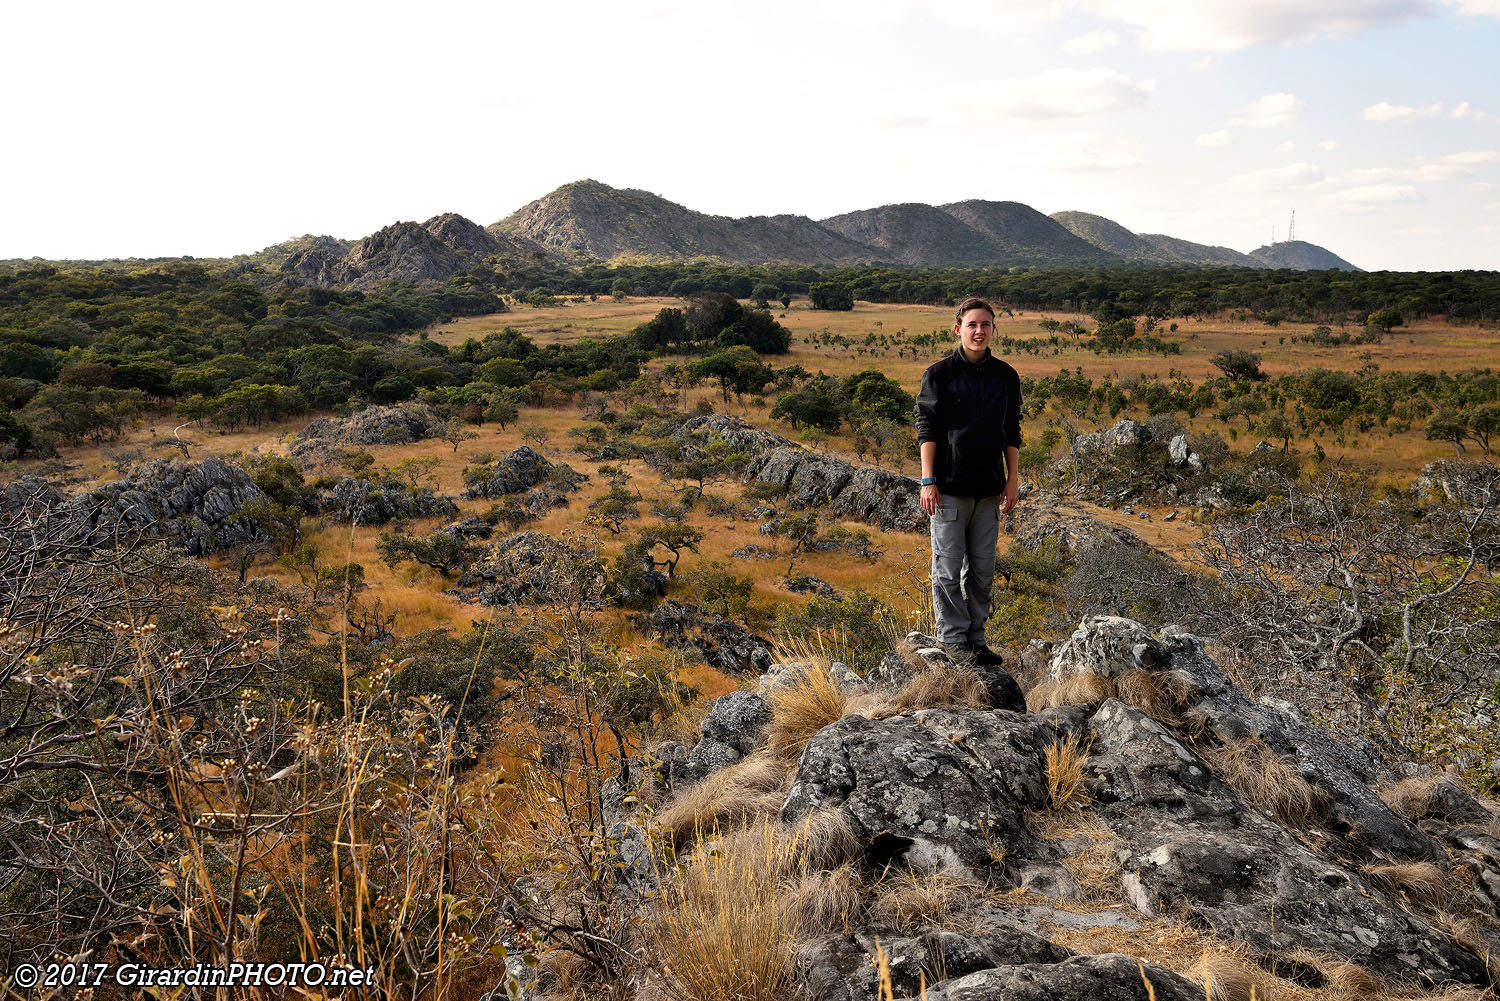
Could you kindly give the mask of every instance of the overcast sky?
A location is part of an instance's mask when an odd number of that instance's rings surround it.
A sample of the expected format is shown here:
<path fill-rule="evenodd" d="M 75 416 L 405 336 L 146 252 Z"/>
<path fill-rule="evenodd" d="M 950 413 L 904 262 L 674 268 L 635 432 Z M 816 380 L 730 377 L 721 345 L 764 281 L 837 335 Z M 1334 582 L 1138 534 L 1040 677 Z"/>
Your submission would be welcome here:
<path fill-rule="evenodd" d="M 606 3 L 157 3 L 12 4 L 0 77 L 7 100 L 0 165 L 0 257 L 229 256 L 308 232 L 359 238 L 389 223 L 454 211 L 487 225 L 563 183 L 582 178 L 649 190 L 694 209 L 728 215 L 802 213 L 816 218 L 897 201 L 1018 200 L 1047 213 L 1068 209 L 1100 213 L 1130 228 L 1247 250 L 1284 237 L 1294 209 L 1297 235 L 1370 270 L 1500 269 L 1500 0 L 1239 0 L 1061 0 L 1051 5 L 970 0 L 787 0 Z"/>

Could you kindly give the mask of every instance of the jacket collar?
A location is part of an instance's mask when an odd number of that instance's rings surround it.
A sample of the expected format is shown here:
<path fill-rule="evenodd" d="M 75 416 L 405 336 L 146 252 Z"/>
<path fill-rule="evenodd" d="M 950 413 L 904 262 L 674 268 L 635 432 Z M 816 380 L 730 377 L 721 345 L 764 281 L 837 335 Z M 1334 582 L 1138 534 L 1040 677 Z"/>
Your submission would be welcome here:
<path fill-rule="evenodd" d="M 954 355 L 959 362 L 968 365 L 981 365 L 992 357 L 991 350 L 988 346 L 985 347 L 983 356 L 976 362 L 971 362 L 966 355 L 961 343 L 954 348 Z"/>

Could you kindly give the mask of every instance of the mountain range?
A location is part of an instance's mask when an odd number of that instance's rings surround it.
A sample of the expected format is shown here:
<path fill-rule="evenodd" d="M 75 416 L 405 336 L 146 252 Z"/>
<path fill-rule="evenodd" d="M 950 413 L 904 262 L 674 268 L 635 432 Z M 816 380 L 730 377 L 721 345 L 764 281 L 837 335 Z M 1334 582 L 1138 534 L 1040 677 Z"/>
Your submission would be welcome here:
<path fill-rule="evenodd" d="M 1277 243 L 1245 253 L 1157 234 L 1137 234 L 1102 216 L 1074 210 L 1045 215 L 1020 202 L 969 200 L 940 205 L 902 203 L 855 211 L 819 220 L 791 214 L 734 218 L 701 213 L 640 189 L 618 189 L 591 179 L 566 184 L 485 228 L 452 212 L 420 223 L 400 221 L 358 241 L 308 235 L 243 258 L 308 284 L 373 290 L 383 281 L 440 282 L 457 271 L 491 259 L 502 265 L 538 254 L 565 261 L 640 262 L 711 260 L 743 265 L 958 267 L 1093 266 L 1236 266 L 1266 268 L 1359 270 L 1329 250 L 1300 240 Z"/>

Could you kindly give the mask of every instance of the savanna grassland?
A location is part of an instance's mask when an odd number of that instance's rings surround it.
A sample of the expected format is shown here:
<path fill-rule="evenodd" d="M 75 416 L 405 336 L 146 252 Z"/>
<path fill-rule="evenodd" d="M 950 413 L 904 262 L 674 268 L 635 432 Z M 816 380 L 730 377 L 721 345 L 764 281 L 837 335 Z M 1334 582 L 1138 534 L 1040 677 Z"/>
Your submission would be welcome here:
<path fill-rule="evenodd" d="M 747 296 L 499 293 L 498 277 L 392 300 L 321 289 L 262 288 L 183 267 L 133 276 L 40 274 L 9 285 L 3 379 L 8 613 L 0 633 L 0 768 L 7 769 L 5 832 L 25 848 L 2 894 L 21 953 L 351 959 L 415 997 L 476 996 L 541 959 L 563 995 L 627 997 L 621 974 L 671 937 L 671 923 L 630 895 L 641 865 L 693 903 L 677 849 L 777 811 L 800 747 L 847 711 L 882 719 L 909 709 L 986 704 L 971 675 L 942 669 L 886 703 L 830 682 L 835 660 L 868 675 L 910 630 L 931 631 L 925 536 L 856 519 L 745 473 L 756 459 L 721 415 L 804 445 L 792 453 L 916 475 L 910 400 L 924 367 L 953 347 L 948 307 L 856 301 L 852 310 L 815 309 L 799 290 L 758 309 Z M 1242 309 L 1134 312 L 1104 301 L 1084 310 L 1001 309 L 993 348 L 1020 371 L 1027 400 L 1022 477 L 1035 488 L 1007 525 L 990 639 L 1029 691 L 1068 702 L 1020 657 L 1033 640 L 1060 641 L 1088 614 L 1200 627 L 1246 690 L 1306 701 L 1310 717 L 1351 727 L 1493 794 L 1496 612 L 1491 508 L 1409 489 L 1422 466 L 1460 454 L 1482 470 L 1500 436 L 1500 331 L 1491 323 L 1331 308 L 1301 321 Z M 775 708 L 776 761 L 755 755 L 668 805 L 640 756 L 672 739 L 691 745 L 714 698 L 757 687 L 756 670 L 710 658 L 705 645 L 816 665 Z M 241 532 L 199 557 L 124 516 L 151 500 L 149 477 L 223 458 L 222 481 L 265 496 L 216 522 Z M 980 889 L 907 886 L 886 872 L 862 889 L 819 876 L 829 928 L 859 892 L 879 891 L 898 916 L 932 895 L 979 899 Z M 418 439 L 307 442 L 310 421 L 346 430 L 371 413 L 421 415 Z M 362 483 L 377 500 L 420 501 L 441 513 L 355 519 L 347 496 Z M 627 846 L 615 821 L 632 808 L 663 809 L 648 845 Z M 1073 447 L 1125 418 L 1148 430 L 1114 446 Z M 501 482 L 518 456 L 541 472 L 519 488 Z M 520 537 L 534 562 L 488 562 Z M 1072 838 L 1070 795 L 1059 795 L 1057 840 Z M 778 885 L 725 869 L 740 894 Z M 1068 944 L 1104 950 L 1110 936 L 1077 933 Z M 1180 437 L 1199 462 L 1170 458 L 1167 443 Z M 765 940 L 751 921 L 734 942 Z"/>

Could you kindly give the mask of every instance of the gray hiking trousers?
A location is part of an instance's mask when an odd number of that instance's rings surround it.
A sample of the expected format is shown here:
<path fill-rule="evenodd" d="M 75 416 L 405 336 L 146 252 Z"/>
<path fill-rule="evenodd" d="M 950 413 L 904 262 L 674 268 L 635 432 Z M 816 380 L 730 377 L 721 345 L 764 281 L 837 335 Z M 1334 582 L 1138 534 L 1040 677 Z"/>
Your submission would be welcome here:
<path fill-rule="evenodd" d="M 963 645 L 980 645 L 984 643 L 986 622 L 990 614 L 999 527 L 999 495 L 978 498 L 962 497 L 943 494 L 940 508 L 930 519 L 932 558 L 931 576 L 938 640 L 946 644 Z"/>

